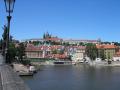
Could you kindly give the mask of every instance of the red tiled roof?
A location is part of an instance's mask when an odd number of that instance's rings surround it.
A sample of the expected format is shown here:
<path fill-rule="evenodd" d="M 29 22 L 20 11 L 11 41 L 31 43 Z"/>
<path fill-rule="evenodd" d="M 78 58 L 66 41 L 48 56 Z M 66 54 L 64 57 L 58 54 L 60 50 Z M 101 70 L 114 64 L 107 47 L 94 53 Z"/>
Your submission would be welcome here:
<path fill-rule="evenodd" d="M 68 49 L 72 48 L 81 49 L 85 49 L 87 47 L 83 46 L 69 46 L 65 48 L 64 46 L 60 45 L 46 46 L 42 45 L 44 46 L 35 46 L 32 44 L 28 44 L 26 48 L 26 51 L 36 51 L 49 50 L 61 49 L 65 49 L 63 48 Z"/>
<path fill-rule="evenodd" d="M 99 50 L 100 48 L 107 49 L 114 49 L 118 47 L 114 45 L 96 45 L 96 46 Z"/>
<path fill-rule="evenodd" d="M 61 49 L 65 47 L 60 45 L 47 46 L 42 45 L 44 46 L 35 46 L 32 44 L 28 44 L 26 48 L 26 51 L 35 51 L 48 50 Z"/>

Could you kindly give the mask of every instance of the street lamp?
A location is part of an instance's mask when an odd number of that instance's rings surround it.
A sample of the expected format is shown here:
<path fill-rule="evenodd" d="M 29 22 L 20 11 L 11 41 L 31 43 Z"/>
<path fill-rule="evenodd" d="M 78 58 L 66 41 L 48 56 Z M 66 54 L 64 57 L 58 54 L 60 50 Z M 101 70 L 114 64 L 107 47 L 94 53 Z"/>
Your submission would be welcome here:
<path fill-rule="evenodd" d="M 10 63 L 9 56 L 8 52 L 9 54 L 9 37 L 10 27 L 10 23 L 12 16 L 11 18 L 11 13 L 13 13 L 14 6 L 15 2 L 15 0 L 4 0 L 5 4 L 6 11 L 8 14 L 7 18 L 8 22 L 7 30 L 8 28 L 7 33 L 6 47 L 6 51 L 4 52 L 6 52 L 5 57 L 6 63 Z"/>

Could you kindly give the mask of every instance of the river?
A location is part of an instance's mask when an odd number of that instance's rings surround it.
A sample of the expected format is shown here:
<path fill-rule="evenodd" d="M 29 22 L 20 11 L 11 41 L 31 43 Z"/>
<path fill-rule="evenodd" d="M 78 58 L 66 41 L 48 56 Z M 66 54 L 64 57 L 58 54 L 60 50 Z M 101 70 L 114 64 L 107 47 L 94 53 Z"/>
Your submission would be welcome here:
<path fill-rule="evenodd" d="M 39 67 L 41 68 L 39 72 L 37 73 L 32 77 L 21 77 L 23 78 L 25 82 L 31 89 L 32 90 L 120 90 L 120 67 L 90 67 L 86 65 L 78 65 L 74 66 L 43 66 Z"/>

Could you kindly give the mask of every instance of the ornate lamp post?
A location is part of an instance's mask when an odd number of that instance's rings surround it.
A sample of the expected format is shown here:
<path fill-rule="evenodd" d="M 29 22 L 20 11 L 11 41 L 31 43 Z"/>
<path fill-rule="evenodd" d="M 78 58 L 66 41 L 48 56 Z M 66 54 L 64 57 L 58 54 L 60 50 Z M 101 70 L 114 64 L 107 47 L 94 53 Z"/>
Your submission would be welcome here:
<path fill-rule="evenodd" d="M 8 22 L 7 31 L 7 37 L 6 44 L 6 48 L 5 53 L 6 51 L 5 57 L 6 63 L 10 63 L 9 54 L 8 55 L 9 51 L 9 37 L 10 27 L 10 23 L 12 16 L 11 18 L 11 13 L 13 13 L 14 6 L 15 2 L 15 0 L 4 0 L 6 11 L 8 14 L 7 18 Z"/>

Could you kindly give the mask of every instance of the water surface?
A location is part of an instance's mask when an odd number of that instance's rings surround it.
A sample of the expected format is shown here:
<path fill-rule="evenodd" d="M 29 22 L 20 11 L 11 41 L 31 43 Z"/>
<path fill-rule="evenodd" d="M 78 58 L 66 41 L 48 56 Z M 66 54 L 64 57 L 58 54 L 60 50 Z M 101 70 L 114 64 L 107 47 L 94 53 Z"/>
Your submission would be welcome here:
<path fill-rule="evenodd" d="M 78 65 L 74 66 L 41 66 L 41 68 L 39 72 L 32 77 L 23 77 L 23 78 L 25 82 L 31 89 L 32 90 L 120 90 L 120 67 L 91 67 L 84 65 Z"/>

